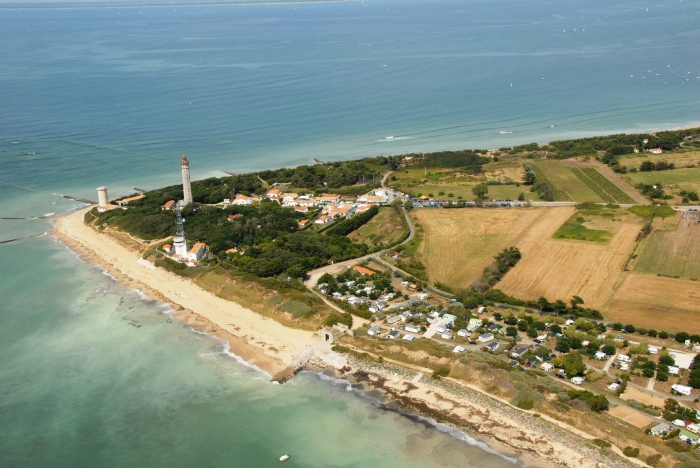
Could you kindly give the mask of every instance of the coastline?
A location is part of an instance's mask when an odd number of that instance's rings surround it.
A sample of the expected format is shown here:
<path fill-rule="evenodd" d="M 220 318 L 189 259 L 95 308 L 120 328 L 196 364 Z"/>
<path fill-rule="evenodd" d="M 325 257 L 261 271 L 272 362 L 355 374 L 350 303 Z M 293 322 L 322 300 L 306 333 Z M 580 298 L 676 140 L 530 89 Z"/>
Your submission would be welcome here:
<path fill-rule="evenodd" d="M 385 408 L 459 429 L 498 454 L 518 461 L 517 467 L 574 467 L 595 468 L 633 466 L 633 462 L 614 455 L 603 456 L 591 445 L 586 446 L 584 435 L 576 430 L 517 409 L 477 389 L 449 380 L 433 380 L 427 372 L 421 373 L 406 367 L 361 360 L 354 357 L 332 353 L 319 337 L 308 331 L 290 328 L 232 302 L 218 297 L 200 288 L 191 281 L 164 270 L 147 265 L 137 251 L 126 247 L 113 237 L 84 224 L 83 219 L 88 207 L 57 218 L 53 232 L 58 241 L 78 254 L 89 263 L 98 264 L 124 286 L 137 289 L 150 298 L 169 304 L 173 310 L 173 317 L 199 332 L 213 335 L 229 343 L 229 351 L 250 365 L 258 368 L 272 376 L 302 364 L 311 370 L 318 370 L 333 377 L 347 380 L 362 391 L 375 394 L 378 390 L 386 401 Z"/>
<path fill-rule="evenodd" d="M 286 327 L 271 319 L 267 318 L 237 304 L 215 296 L 203 290 L 187 279 L 158 268 L 151 269 L 139 261 L 140 255 L 122 245 L 109 235 L 99 233 L 83 223 L 83 217 L 89 207 L 57 218 L 53 233 L 60 242 L 81 256 L 86 262 L 98 264 L 116 279 L 119 284 L 139 290 L 152 299 L 170 304 L 173 317 L 200 332 L 216 336 L 228 342 L 230 346 L 230 352 L 238 356 L 250 365 L 258 367 L 272 376 L 288 367 L 303 350 L 319 341 L 311 332 Z"/>

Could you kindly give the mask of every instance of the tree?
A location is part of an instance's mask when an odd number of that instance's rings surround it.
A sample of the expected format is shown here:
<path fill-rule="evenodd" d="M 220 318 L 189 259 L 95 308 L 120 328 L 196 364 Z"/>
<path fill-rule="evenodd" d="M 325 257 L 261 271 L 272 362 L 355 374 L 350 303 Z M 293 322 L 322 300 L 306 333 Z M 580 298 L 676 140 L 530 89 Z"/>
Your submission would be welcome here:
<path fill-rule="evenodd" d="M 568 339 L 566 338 L 562 338 L 557 341 L 556 347 L 555 349 L 563 353 L 569 353 L 571 349 L 570 343 Z"/>
<path fill-rule="evenodd" d="M 477 199 L 482 200 L 486 199 L 488 194 L 488 185 L 483 183 L 481 183 L 472 188 L 473 193 Z"/>
<path fill-rule="evenodd" d="M 582 304 L 585 302 L 584 301 L 581 297 L 577 296 L 573 296 L 571 300 L 570 301 L 572 309 L 576 309 L 578 305 Z"/>
<path fill-rule="evenodd" d="M 614 323 L 612 327 L 614 331 L 619 331 L 623 329 L 623 325 L 620 323 Z"/>
<path fill-rule="evenodd" d="M 510 326 L 506 328 L 506 335 L 512 337 L 513 337 L 517 336 L 518 332 L 517 328 L 512 326 Z"/>
<path fill-rule="evenodd" d="M 654 171 L 655 167 L 655 165 L 653 162 L 649 161 L 643 161 L 640 167 L 640 171 L 646 171 L 644 172 L 650 171 Z"/>
<path fill-rule="evenodd" d="M 536 179 L 536 174 L 531 169 L 526 171 L 524 176 L 523 179 L 523 183 L 526 185 L 533 185 Z"/>
<path fill-rule="evenodd" d="M 610 356 L 614 355 L 616 353 L 616 349 L 614 345 L 610 344 L 607 344 L 602 347 L 602 352 Z"/>
<path fill-rule="evenodd" d="M 567 306 L 565 302 L 561 300 L 557 300 L 553 305 L 553 308 L 556 313 L 557 316 L 567 311 Z"/>
<path fill-rule="evenodd" d="M 522 191 L 518 196 L 518 200 L 520 201 L 524 201 L 525 199 L 525 195 Z"/>
<path fill-rule="evenodd" d="M 542 315 L 543 311 L 550 308 L 550 304 L 548 300 L 544 297 L 540 297 L 537 301 L 540 307 L 540 315 Z"/>
<path fill-rule="evenodd" d="M 538 333 L 536 329 L 534 328 L 528 328 L 527 333 L 527 335 L 531 338 L 536 338 L 538 335 Z"/>
<path fill-rule="evenodd" d="M 659 357 L 659 364 L 668 366 L 672 366 L 676 364 L 674 358 L 667 354 L 665 354 Z"/>
<path fill-rule="evenodd" d="M 586 368 L 580 353 L 576 351 L 574 351 L 565 356 L 562 361 L 563 366 L 568 376 L 574 376 L 582 374 Z"/>
<path fill-rule="evenodd" d="M 636 329 L 634 325 L 628 324 L 629 325 L 625 325 L 624 330 L 627 333 L 634 333 Z"/>
<path fill-rule="evenodd" d="M 558 334 L 562 333 L 562 329 L 560 325 L 556 324 L 555 324 L 550 327 L 550 331 L 554 334 Z"/>
<path fill-rule="evenodd" d="M 528 322 L 524 320 L 520 320 L 517 325 L 518 330 L 521 331 L 526 331 L 529 327 L 529 326 Z"/>
<path fill-rule="evenodd" d="M 684 343 L 685 341 L 690 339 L 690 335 L 688 333 L 684 332 L 680 332 L 676 334 L 675 339 L 676 341 L 680 343 Z"/>
<path fill-rule="evenodd" d="M 580 349 L 582 346 L 582 340 L 578 338 L 574 337 L 569 339 L 570 343 L 572 349 Z"/>

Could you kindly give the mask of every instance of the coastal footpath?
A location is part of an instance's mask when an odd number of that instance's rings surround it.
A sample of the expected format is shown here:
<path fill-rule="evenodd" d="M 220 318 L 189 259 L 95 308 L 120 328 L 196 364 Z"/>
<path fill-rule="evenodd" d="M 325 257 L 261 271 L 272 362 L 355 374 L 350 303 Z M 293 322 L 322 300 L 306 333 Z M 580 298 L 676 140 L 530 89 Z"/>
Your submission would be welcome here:
<path fill-rule="evenodd" d="M 203 290 L 190 280 L 156 267 L 141 258 L 141 252 L 118 237 L 85 224 L 84 217 L 89 208 L 57 218 L 54 234 L 59 241 L 80 255 L 83 261 L 100 265 L 122 285 L 139 290 L 151 298 L 171 305 L 174 318 L 198 331 L 219 337 L 229 343 L 231 353 L 272 376 L 297 365 L 310 363 L 367 390 L 381 390 L 386 397 L 388 408 L 410 411 L 459 428 L 503 454 L 518 459 L 521 466 L 544 467 L 610 467 L 644 465 L 641 461 L 624 459 L 615 452 L 603 453 L 587 441 L 593 438 L 562 423 L 517 409 L 508 403 L 450 380 L 435 380 L 416 369 L 364 360 L 334 353 L 312 332 L 288 327 L 239 305 Z"/>

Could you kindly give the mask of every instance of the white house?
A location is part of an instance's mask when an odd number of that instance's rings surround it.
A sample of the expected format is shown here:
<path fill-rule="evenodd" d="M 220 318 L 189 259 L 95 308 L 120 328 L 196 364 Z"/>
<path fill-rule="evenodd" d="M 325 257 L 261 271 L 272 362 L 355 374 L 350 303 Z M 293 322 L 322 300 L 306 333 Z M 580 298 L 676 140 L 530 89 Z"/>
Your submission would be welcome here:
<path fill-rule="evenodd" d="M 304 206 L 295 206 L 294 208 L 296 212 L 301 213 L 308 213 L 308 207 Z"/>
<path fill-rule="evenodd" d="M 653 154 L 662 154 L 663 151 L 662 148 L 660 148 L 656 147 L 658 148 L 653 148 L 649 149 L 649 152 Z"/>
<path fill-rule="evenodd" d="M 493 342 L 486 345 L 486 348 L 489 350 L 493 352 L 497 350 L 500 346 L 499 342 Z"/>
<path fill-rule="evenodd" d="M 206 244 L 201 242 L 195 244 L 190 250 L 187 254 L 186 258 L 187 260 L 186 262 L 188 266 L 195 266 L 199 262 L 206 251 Z"/>
<path fill-rule="evenodd" d="M 597 351 L 595 354 L 595 359 L 602 360 L 606 360 L 608 359 L 608 355 L 601 351 Z"/>
<path fill-rule="evenodd" d="M 252 205 L 252 200 L 248 197 L 244 195 L 240 194 L 237 194 L 233 202 L 232 201 L 232 205 L 243 206 L 248 205 Z"/>
<path fill-rule="evenodd" d="M 681 395 L 689 396 L 690 395 L 692 391 L 692 387 L 677 384 L 673 384 L 675 385 L 672 385 L 672 390 Z"/>
<path fill-rule="evenodd" d="M 406 325 L 405 327 L 404 325 L 404 330 L 414 333 L 419 333 L 421 329 L 420 330 L 420 326 L 416 325 Z"/>
<path fill-rule="evenodd" d="M 544 363 L 539 367 L 545 372 L 549 372 L 553 370 L 554 368 L 554 366 L 550 363 Z"/>
<path fill-rule="evenodd" d="M 627 363 L 628 363 L 632 360 L 631 359 L 629 356 L 621 354 L 618 354 L 617 360 L 620 362 Z"/>
<path fill-rule="evenodd" d="M 658 354 L 658 348 L 654 346 L 649 346 L 648 349 L 650 354 L 654 355 Z"/>
<path fill-rule="evenodd" d="M 571 379 L 571 382 L 575 384 L 576 385 L 581 385 L 584 383 L 585 379 L 582 377 L 576 376 Z"/>
<path fill-rule="evenodd" d="M 671 432 L 674 429 L 668 424 L 664 423 L 660 423 L 650 429 L 650 434 L 656 436 L 665 435 Z"/>
<path fill-rule="evenodd" d="M 486 342 L 490 341 L 494 339 L 494 335 L 491 333 L 485 333 L 481 335 L 480 335 L 478 339 L 478 341 L 482 342 Z"/>
<path fill-rule="evenodd" d="M 405 334 L 403 338 L 404 340 L 408 341 L 412 341 L 416 339 L 416 337 L 412 335 L 409 334 Z"/>
<path fill-rule="evenodd" d="M 456 333 L 461 337 L 466 337 L 470 335 L 470 332 L 466 329 L 461 329 Z"/>
<path fill-rule="evenodd" d="M 462 353 L 467 351 L 466 348 L 465 348 L 461 346 L 457 346 L 453 349 L 453 353 Z"/>
<path fill-rule="evenodd" d="M 673 366 L 669 366 L 669 371 L 668 369 L 669 374 L 674 375 L 678 375 L 679 373 L 679 367 Z"/>
<path fill-rule="evenodd" d="M 368 335 L 375 336 L 379 335 L 381 332 L 381 327 L 379 326 L 372 326 L 368 331 Z"/>
<path fill-rule="evenodd" d="M 332 217 L 328 216 L 321 216 L 314 221 L 315 224 L 324 225 L 330 223 L 333 219 Z"/>
<path fill-rule="evenodd" d="M 389 324 L 393 324 L 400 321 L 403 318 L 399 315 L 394 315 L 394 316 L 387 318 L 386 321 Z"/>
<path fill-rule="evenodd" d="M 620 384 L 616 382 L 612 382 L 607 388 L 609 390 L 614 392 L 618 390 L 620 388 Z"/>

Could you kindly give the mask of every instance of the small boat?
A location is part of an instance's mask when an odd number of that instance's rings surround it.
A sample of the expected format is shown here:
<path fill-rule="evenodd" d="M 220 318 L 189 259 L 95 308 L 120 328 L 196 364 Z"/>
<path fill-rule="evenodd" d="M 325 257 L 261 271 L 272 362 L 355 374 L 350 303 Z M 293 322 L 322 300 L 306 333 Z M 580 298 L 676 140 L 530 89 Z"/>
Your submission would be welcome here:
<path fill-rule="evenodd" d="M 503 134 L 512 134 L 512 131 L 501 131 L 498 133 Z"/>
<path fill-rule="evenodd" d="M 279 460 L 281 461 L 279 462 L 283 462 L 289 459 L 290 457 L 291 456 L 284 454 L 286 455 L 281 456 Z"/>

